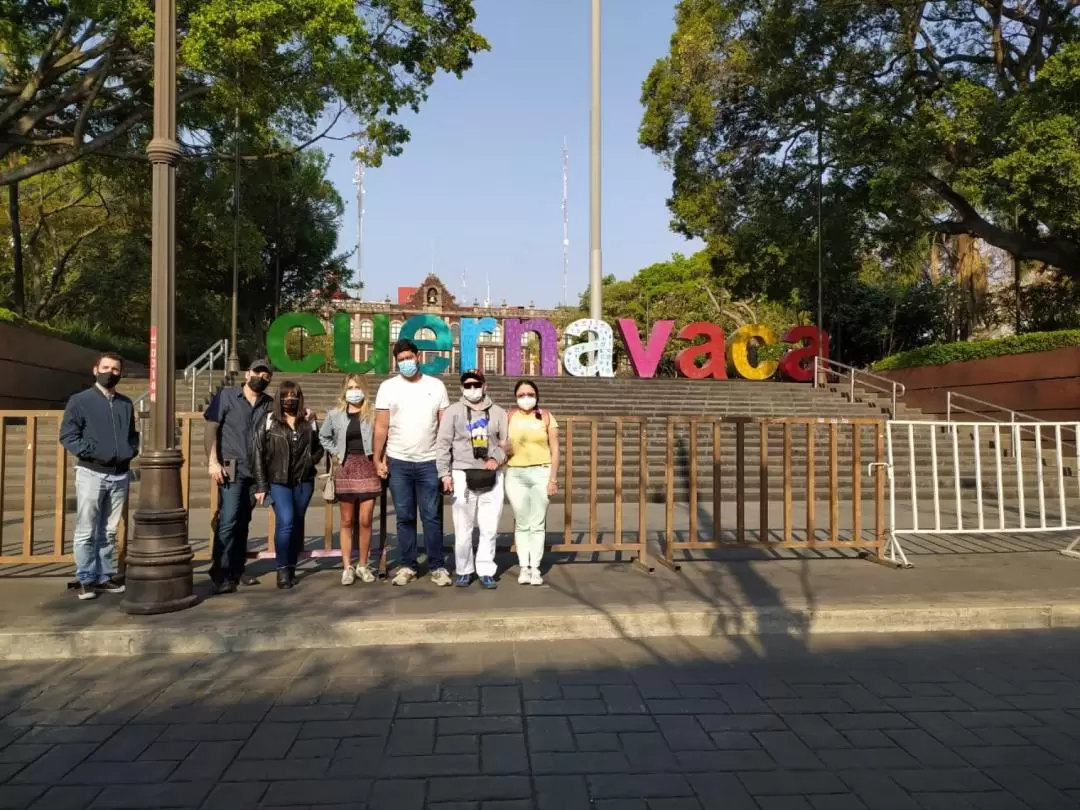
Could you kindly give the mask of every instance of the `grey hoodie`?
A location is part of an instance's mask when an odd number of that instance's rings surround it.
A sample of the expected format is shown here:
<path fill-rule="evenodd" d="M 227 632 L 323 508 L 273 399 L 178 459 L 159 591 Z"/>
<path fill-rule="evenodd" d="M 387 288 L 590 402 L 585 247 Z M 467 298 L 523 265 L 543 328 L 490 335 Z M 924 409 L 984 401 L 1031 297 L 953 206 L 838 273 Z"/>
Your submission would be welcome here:
<path fill-rule="evenodd" d="M 467 427 L 475 417 L 481 417 L 488 408 L 488 457 L 495 460 L 501 465 L 505 463 L 507 458 L 502 445 L 506 442 L 508 434 L 508 419 L 506 411 L 485 395 L 484 399 L 474 405 L 463 398 L 450 406 L 442 416 L 436 442 L 436 462 L 439 478 L 449 476 L 452 470 L 481 469 L 485 467 L 485 460 L 474 457 L 471 432 Z"/>

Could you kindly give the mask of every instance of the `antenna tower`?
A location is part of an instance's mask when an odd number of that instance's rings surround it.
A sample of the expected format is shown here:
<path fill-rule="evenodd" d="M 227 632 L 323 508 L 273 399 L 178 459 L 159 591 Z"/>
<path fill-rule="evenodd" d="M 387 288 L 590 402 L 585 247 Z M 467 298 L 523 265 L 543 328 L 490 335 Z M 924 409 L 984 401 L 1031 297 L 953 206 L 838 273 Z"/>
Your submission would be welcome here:
<path fill-rule="evenodd" d="M 367 140 L 364 132 L 357 133 L 358 145 L 353 182 L 356 187 L 357 217 L 356 272 L 356 289 L 355 298 L 362 299 L 363 293 L 363 249 L 364 227 L 364 203 L 365 191 L 364 184 L 365 168 L 364 161 L 367 148 Z"/>
<path fill-rule="evenodd" d="M 565 307 L 568 303 L 569 240 L 568 221 L 568 173 L 569 163 L 567 143 L 565 137 L 562 153 L 562 178 L 563 182 L 562 197 L 563 239 L 563 269 L 562 292 L 562 303 Z"/>

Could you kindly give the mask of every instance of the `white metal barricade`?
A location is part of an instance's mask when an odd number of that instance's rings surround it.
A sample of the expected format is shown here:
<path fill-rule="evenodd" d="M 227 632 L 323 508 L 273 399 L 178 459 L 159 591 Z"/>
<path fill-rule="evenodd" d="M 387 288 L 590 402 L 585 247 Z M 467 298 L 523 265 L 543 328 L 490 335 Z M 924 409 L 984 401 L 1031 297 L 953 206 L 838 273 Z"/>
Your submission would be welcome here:
<path fill-rule="evenodd" d="M 890 543 L 903 565 L 909 563 L 897 538 L 921 534 L 958 535 L 994 534 L 1009 535 L 1056 532 L 1074 533 L 1062 554 L 1080 559 L 1080 457 L 1077 439 L 1080 434 L 1080 422 L 948 422 L 893 420 L 886 423 L 886 457 L 888 466 Z"/>

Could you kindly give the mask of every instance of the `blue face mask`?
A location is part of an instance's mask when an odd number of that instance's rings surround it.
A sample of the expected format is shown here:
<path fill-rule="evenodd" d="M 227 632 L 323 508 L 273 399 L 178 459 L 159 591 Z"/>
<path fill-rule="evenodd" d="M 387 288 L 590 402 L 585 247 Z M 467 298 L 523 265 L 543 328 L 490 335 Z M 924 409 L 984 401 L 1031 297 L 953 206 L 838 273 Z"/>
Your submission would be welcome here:
<path fill-rule="evenodd" d="M 398 363 L 398 367 L 399 371 L 403 376 L 411 378 L 417 374 L 418 368 L 417 362 L 414 360 L 403 360 Z"/>

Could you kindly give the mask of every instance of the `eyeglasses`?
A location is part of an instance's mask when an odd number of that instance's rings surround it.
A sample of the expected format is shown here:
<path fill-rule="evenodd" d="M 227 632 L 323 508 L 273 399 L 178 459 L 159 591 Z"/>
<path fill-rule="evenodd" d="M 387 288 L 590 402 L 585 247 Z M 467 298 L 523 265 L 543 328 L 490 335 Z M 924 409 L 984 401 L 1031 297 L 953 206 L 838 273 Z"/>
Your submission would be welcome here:
<path fill-rule="evenodd" d="M 474 389 L 482 389 L 484 384 L 477 382 L 468 382 L 463 384 L 463 388 L 467 390 Z"/>

